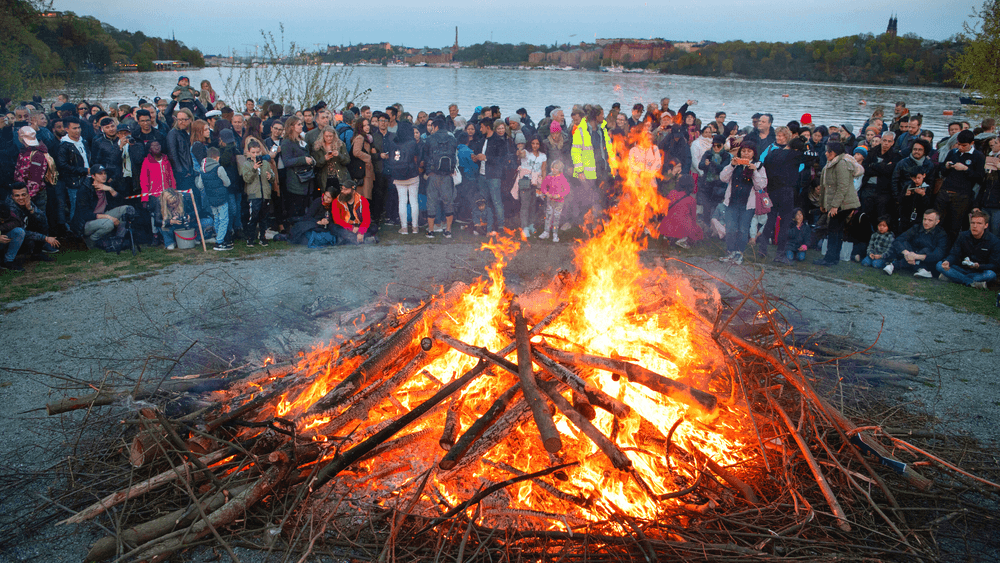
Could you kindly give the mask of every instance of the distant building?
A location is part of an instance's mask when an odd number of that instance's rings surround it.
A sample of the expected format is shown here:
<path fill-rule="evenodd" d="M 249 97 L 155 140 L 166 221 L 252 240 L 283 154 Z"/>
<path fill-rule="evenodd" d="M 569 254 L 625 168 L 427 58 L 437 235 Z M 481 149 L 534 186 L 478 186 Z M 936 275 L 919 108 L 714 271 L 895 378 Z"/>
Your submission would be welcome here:
<path fill-rule="evenodd" d="M 413 55 L 407 55 L 404 59 L 406 63 L 411 64 L 427 63 L 428 64 L 443 64 L 452 62 L 452 53 L 450 48 L 448 51 L 433 49 L 435 50 L 429 50 Z"/>
<path fill-rule="evenodd" d="M 894 14 L 893 16 L 890 17 L 887 28 L 886 34 L 892 37 L 896 37 L 898 30 L 898 21 Z"/>
<path fill-rule="evenodd" d="M 542 51 L 535 51 L 537 52 L 530 53 L 528 61 L 531 64 L 542 64 L 545 60 L 546 54 Z"/>
<path fill-rule="evenodd" d="M 152 63 L 157 70 L 170 70 L 181 69 L 191 67 L 189 62 L 177 60 L 153 60 Z"/>
<path fill-rule="evenodd" d="M 618 40 L 604 45 L 603 55 L 605 59 L 610 59 L 618 63 L 635 63 L 661 60 L 673 47 L 672 43 L 658 39 L 656 40 Z M 602 40 L 598 40 L 599 45 Z"/>

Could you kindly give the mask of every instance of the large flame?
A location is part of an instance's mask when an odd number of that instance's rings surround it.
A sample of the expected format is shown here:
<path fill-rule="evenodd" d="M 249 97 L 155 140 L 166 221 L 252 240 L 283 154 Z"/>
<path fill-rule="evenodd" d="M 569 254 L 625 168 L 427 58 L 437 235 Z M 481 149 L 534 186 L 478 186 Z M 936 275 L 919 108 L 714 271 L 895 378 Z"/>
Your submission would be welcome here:
<path fill-rule="evenodd" d="M 482 517 L 498 523 L 509 517 L 530 517 L 542 528 L 565 528 L 580 522 L 605 520 L 620 511 L 635 517 L 654 518 L 679 505 L 680 500 L 658 500 L 658 496 L 688 487 L 698 476 L 695 464 L 670 462 L 664 438 L 674 426 L 671 443 L 680 448 L 696 447 L 722 465 L 739 463 L 744 433 L 732 412 L 705 425 L 683 404 L 602 370 L 586 370 L 581 374 L 588 382 L 633 408 L 631 416 L 618 420 L 599 408 L 593 424 L 624 451 L 634 465 L 631 471 L 616 470 L 602 452 L 558 411 L 554 417 L 564 447 L 554 456 L 545 451 L 530 415 L 517 417 L 518 425 L 502 440 L 451 471 L 435 471 L 419 505 L 428 510 L 441 501 L 454 506 L 485 485 L 511 478 L 516 471 L 531 473 L 563 461 L 580 462 L 557 481 L 522 481 L 485 501 Z M 693 290 L 687 280 L 645 267 L 640 259 L 652 221 L 668 211 L 669 202 L 656 191 L 661 163 L 647 132 L 640 131 L 626 144 L 617 139 L 612 165 L 623 182 L 621 195 L 603 222 L 592 226 L 590 236 L 575 247 L 576 274 L 557 288 L 549 287 L 524 302 L 536 320 L 563 301 L 571 305 L 536 339 L 557 348 L 632 361 L 666 377 L 708 386 L 712 370 L 725 365 L 716 343 L 694 323 L 696 300 L 713 298 Z M 518 250 L 519 243 L 509 237 L 484 245 L 497 256 L 485 279 L 472 285 L 438 322 L 450 335 L 469 344 L 497 351 L 511 342 L 514 329 L 507 313 L 510 298 L 502 272 L 508 258 Z M 406 432 L 420 438 L 390 462 L 384 457 L 359 470 L 355 487 L 370 488 L 375 501 L 385 503 L 395 498 L 394 488 L 437 462 L 442 454 L 438 443 L 447 408 L 438 408 Z M 428 363 L 399 385 L 388 399 L 372 407 L 353 435 L 363 436 L 424 400 L 439 387 L 471 369 L 478 360 L 440 345 L 430 354 Z M 311 385 L 294 397 L 283 397 L 277 409 L 278 416 L 301 417 L 299 429 L 325 441 L 330 414 L 303 416 L 307 410 L 360 364 L 361 358 L 340 359 L 337 347 L 323 347 L 304 357 L 299 367 L 313 376 Z M 498 369 L 465 387 L 459 400 L 459 434 L 470 427 L 517 378 Z M 641 305 L 660 300 L 666 304 L 650 314 L 637 313 Z"/>

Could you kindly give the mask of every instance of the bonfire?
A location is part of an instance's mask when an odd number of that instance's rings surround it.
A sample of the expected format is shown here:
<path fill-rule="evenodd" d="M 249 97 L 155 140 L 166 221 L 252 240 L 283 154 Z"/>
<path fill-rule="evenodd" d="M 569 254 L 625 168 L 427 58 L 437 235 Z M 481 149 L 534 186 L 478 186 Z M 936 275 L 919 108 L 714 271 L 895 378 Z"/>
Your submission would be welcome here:
<path fill-rule="evenodd" d="M 898 439 L 880 436 L 880 427 L 859 428 L 815 389 L 808 366 L 838 356 L 817 342 L 799 338 L 762 295 L 647 265 L 639 258 L 649 239 L 645 227 L 668 211 L 669 202 L 656 192 L 656 174 L 637 170 L 621 152 L 615 164 L 625 184 L 615 205 L 575 248 L 574 268 L 517 296 L 505 284 L 504 267 L 521 243 L 503 236 L 484 246 L 496 256 L 485 277 L 470 285 L 458 283 L 416 308 L 403 308 L 347 340 L 316 347 L 297 361 L 193 381 L 180 379 L 127 394 L 148 400 L 127 423 L 131 440 L 120 466 L 128 468 L 122 485 L 62 523 L 79 524 L 154 495 L 163 508 L 133 513 L 133 520 L 93 546 L 87 560 L 162 560 L 205 539 L 235 555 L 233 544 L 286 551 L 300 561 L 319 551 L 357 560 L 604 560 L 826 558 L 846 551 L 876 558 L 935 558 L 934 546 L 909 526 L 897 490 L 927 491 L 933 482 L 898 457 L 900 451 L 916 451 L 964 483 L 995 492 L 994 485 Z M 107 392 L 70 398 L 49 405 L 50 414 L 115 402 L 125 394 Z M 195 393 L 188 411 L 167 416 L 154 397 Z M 868 356 L 856 366 L 908 373 L 912 366 Z"/>

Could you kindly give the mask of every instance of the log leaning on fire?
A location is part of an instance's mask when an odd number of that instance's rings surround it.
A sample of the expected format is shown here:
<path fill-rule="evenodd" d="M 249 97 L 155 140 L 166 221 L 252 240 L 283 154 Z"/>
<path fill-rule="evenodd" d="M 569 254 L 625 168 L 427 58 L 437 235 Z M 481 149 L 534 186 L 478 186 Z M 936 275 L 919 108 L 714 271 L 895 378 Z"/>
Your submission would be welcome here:
<path fill-rule="evenodd" d="M 535 348 L 541 353 L 550 358 L 559 362 L 599 369 L 626 376 L 630 380 L 710 415 L 716 414 L 718 406 L 718 400 L 714 395 L 668 378 L 630 362 L 586 354 L 570 352 L 543 345 L 539 345 Z"/>
<path fill-rule="evenodd" d="M 453 445 L 439 463 L 439 467 L 444 470 L 449 470 L 455 467 L 468 451 L 471 446 L 482 436 L 485 431 L 493 425 L 496 421 L 507 409 L 521 389 L 520 384 L 516 384 L 500 395 L 486 412 L 471 425 Z"/>
<path fill-rule="evenodd" d="M 539 387 L 565 416 L 598 447 L 617 469 L 623 471 L 632 468 L 632 462 L 620 448 L 597 428 L 558 392 L 558 386 L 555 382 L 547 381 L 537 381 Z"/>
<path fill-rule="evenodd" d="M 337 406 L 347 397 L 353 394 L 373 378 L 383 373 L 386 367 L 391 363 L 408 347 L 412 345 L 417 335 L 431 325 L 437 316 L 467 292 L 469 286 L 457 281 L 445 295 L 432 301 L 413 314 L 410 320 L 394 332 L 372 352 L 360 366 L 323 397 L 317 401 L 308 409 L 307 414 L 317 414 Z"/>
<path fill-rule="evenodd" d="M 562 448 L 561 436 L 553 421 L 552 412 L 547 402 L 541 394 L 536 383 L 532 367 L 531 350 L 527 325 L 521 307 L 515 300 L 511 305 L 511 313 L 514 320 L 518 357 L 518 375 L 522 392 L 532 411 L 535 422 L 546 451 L 554 454 Z"/>

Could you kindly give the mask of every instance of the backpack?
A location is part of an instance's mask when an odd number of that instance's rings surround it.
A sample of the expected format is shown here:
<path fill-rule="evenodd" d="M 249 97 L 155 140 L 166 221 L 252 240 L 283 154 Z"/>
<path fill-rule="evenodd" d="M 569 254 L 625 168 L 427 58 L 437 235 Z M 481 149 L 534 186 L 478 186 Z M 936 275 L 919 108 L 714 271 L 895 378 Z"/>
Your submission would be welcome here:
<path fill-rule="evenodd" d="M 436 134 L 429 137 L 426 142 L 428 143 L 428 152 L 427 171 L 444 175 L 450 175 L 456 170 L 456 149 L 452 136 L 445 134 L 440 135 Z"/>
<path fill-rule="evenodd" d="M 340 121 L 335 128 L 340 139 L 347 147 L 351 147 L 351 141 L 353 136 L 353 132 L 352 128 L 348 125 Z"/>

